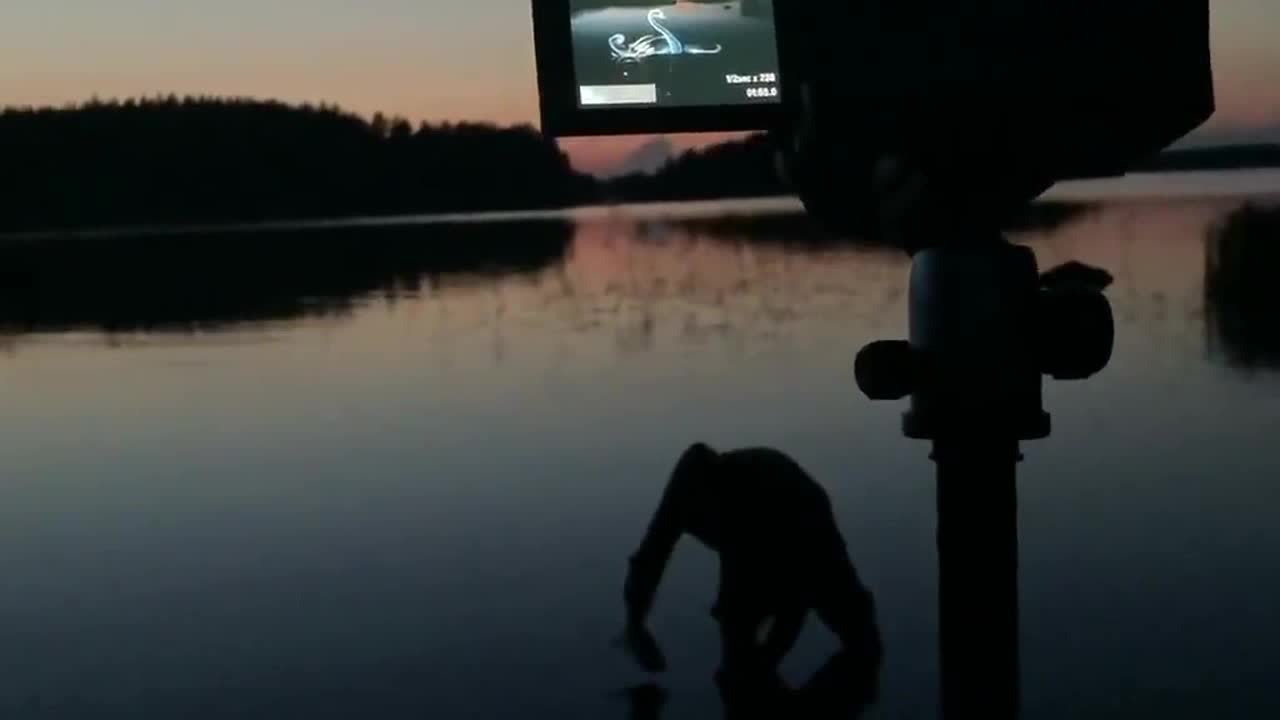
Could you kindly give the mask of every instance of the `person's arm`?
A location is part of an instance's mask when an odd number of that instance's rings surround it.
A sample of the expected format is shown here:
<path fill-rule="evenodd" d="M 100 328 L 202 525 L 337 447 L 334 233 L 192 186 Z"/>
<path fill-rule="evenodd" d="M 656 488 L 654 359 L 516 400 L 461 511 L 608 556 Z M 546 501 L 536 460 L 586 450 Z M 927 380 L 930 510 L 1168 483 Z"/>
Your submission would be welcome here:
<path fill-rule="evenodd" d="M 631 556 L 624 588 L 624 599 L 626 606 L 626 627 L 623 638 L 624 646 L 640 666 L 648 672 L 663 672 L 666 667 L 666 660 L 658 643 L 647 628 L 647 621 L 659 585 L 675 546 L 686 529 L 688 494 L 685 486 L 690 479 L 684 474 L 676 472 L 669 483 L 658 508 L 637 551 Z"/>
<path fill-rule="evenodd" d="M 631 556 L 624 588 L 627 622 L 624 637 L 629 652 L 648 672 L 664 671 L 666 663 L 660 648 L 646 626 L 658 587 L 678 540 L 689 528 L 689 517 L 698 509 L 692 506 L 700 500 L 700 484 L 707 469 L 715 463 L 716 453 L 701 443 L 692 446 L 683 454 L 672 474 L 656 512 L 637 551 Z"/>
<path fill-rule="evenodd" d="M 624 592 L 629 626 L 643 625 L 647 619 L 652 607 L 657 590 L 676 544 L 686 530 L 687 504 L 689 500 L 688 485 L 692 479 L 677 471 L 668 484 L 658 508 L 637 551 L 631 556 Z"/>

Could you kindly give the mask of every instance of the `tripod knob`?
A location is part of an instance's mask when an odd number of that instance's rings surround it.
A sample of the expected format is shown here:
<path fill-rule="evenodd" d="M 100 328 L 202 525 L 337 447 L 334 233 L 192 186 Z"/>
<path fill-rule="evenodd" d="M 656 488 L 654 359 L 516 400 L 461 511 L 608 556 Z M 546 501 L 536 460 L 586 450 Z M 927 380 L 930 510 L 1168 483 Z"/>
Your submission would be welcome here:
<path fill-rule="evenodd" d="M 1115 324 L 1113 311 L 1109 300 L 1100 291 L 1080 288 L 1044 291 L 1041 296 L 1039 352 L 1042 371 L 1057 380 L 1083 380 L 1099 373 L 1110 363 L 1115 343 Z"/>
<path fill-rule="evenodd" d="M 918 379 L 918 371 L 915 353 L 909 342 L 902 340 L 878 341 L 865 346 L 855 360 L 855 375 L 859 387 L 872 401 L 895 401 L 903 399 L 915 392 Z"/>

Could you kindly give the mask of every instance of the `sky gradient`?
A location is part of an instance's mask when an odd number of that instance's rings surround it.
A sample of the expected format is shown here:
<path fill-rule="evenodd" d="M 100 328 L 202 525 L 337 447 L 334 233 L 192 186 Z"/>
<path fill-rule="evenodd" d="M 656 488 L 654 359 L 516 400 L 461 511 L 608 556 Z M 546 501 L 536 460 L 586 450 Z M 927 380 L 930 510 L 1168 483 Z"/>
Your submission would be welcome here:
<path fill-rule="evenodd" d="M 537 105 L 529 0 L 68 0 L 6 0 L 0 4 L 0 105 L 54 105 L 89 99 L 176 93 L 250 96 L 297 101 L 329 101 L 366 115 L 378 111 L 419 120 L 484 120 L 502 123 L 537 123 Z M 1220 114 L 1196 141 L 1280 139 L 1280 3 L 1275 0 L 1214 0 L 1214 43 Z M 644 138 L 573 141 L 565 145 L 581 167 L 599 171 L 619 161 Z M 677 148 L 706 142 L 706 137 L 674 138 Z"/>

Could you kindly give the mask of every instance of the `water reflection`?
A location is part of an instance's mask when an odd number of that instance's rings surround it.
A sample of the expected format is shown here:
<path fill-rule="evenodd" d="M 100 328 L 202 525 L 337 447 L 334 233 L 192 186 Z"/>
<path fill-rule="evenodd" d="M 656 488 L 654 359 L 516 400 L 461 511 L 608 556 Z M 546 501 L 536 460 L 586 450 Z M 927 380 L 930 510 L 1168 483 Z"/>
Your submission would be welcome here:
<path fill-rule="evenodd" d="M 571 243 L 573 226 L 558 220 L 511 225 L 502 223 L 270 231 L 22 240 L 0 244 L 0 331 L 8 335 L 89 330 L 107 333 L 219 331 L 247 324 L 349 315 L 369 295 L 393 298 L 429 292 L 445 277 L 493 277 L 534 272 L 563 261 Z"/>
<path fill-rule="evenodd" d="M 619 563 L 639 536 L 671 459 L 695 436 L 719 447 L 783 445 L 822 481 L 865 583 L 875 591 L 887 653 L 879 680 L 882 717 L 931 718 L 938 710 L 935 508 L 928 461 L 896 431 L 901 408 L 865 403 L 853 387 L 852 358 L 867 341 L 904 332 L 908 259 L 897 250 L 849 245 L 797 247 L 661 222 L 642 237 L 630 215 L 582 220 L 569 242 L 558 231 L 514 273 L 477 274 L 429 264 L 420 292 L 404 291 L 391 274 L 289 295 L 271 344 L 224 342 L 242 308 L 212 314 L 228 321 L 208 343 L 188 334 L 190 320 L 150 326 L 181 331 L 145 348 L 16 335 L 17 351 L 0 356 L 4 401 L 0 416 L 0 562 L 9 592 L 0 593 L 0 714 L 6 718 L 259 717 L 619 718 L 629 709 L 609 693 L 639 679 L 609 643 L 618 630 Z M 1096 382 L 1048 388 L 1058 427 L 1053 439 L 1028 448 L 1020 486 L 1023 692 L 1027 718 L 1280 717 L 1271 679 L 1280 661 L 1279 589 L 1271 560 L 1280 552 L 1276 377 L 1224 372 L 1206 353 L 1205 234 L 1238 200 L 1110 203 L 1052 229 L 1023 233 L 1046 269 L 1075 258 L 1115 275 L 1110 294 L 1121 320 L 1116 361 Z M 722 652 L 702 601 L 715 593 L 714 557 L 688 547 L 672 563 L 652 630 L 671 643 L 667 719 L 718 717 L 724 705 L 710 676 Z M 0 262 L 6 318 L 46 318 L 32 330 L 71 326 L 98 331 L 136 315 L 91 306 L 117 284 L 74 273 L 100 293 L 14 312 L 10 265 Z M 797 689 L 832 655 L 827 632 L 803 633 L 783 677 Z M 340 322 L 312 322 L 297 298 L 342 296 Z M 194 302 L 145 311 L 143 321 L 182 319 Z"/>
<path fill-rule="evenodd" d="M 580 225 L 572 263 L 562 280 L 562 294 L 549 298 L 550 308 L 578 331 L 613 333 L 617 350 L 624 353 L 648 353 L 677 346 L 696 347 L 724 343 L 744 350 L 754 342 L 774 343 L 802 339 L 803 331 L 834 322 L 874 325 L 895 319 L 885 312 L 902 298 L 907 257 L 899 251 L 847 243 L 799 250 L 784 242 L 789 235 L 782 224 L 750 237 L 734 234 L 711 236 L 683 222 L 652 223 L 636 233 L 630 225 L 605 223 Z M 819 340 L 821 333 L 814 333 L 807 341 Z"/>
<path fill-rule="evenodd" d="M 0 250 L 5 281 L 0 292 L 0 347 L 18 347 L 23 336 L 85 330 L 103 333 L 113 346 L 131 332 L 155 335 L 237 331 L 264 323 L 326 318 L 345 319 L 374 302 L 410 305 L 422 328 L 442 346 L 481 333 L 487 335 L 494 361 L 504 362 L 513 344 L 531 332 L 545 332 L 563 347 L 601 332 L 612 337 L 614 351 L 625 354 L 651 353 L 677 345 L 695 347 L 727 342 L 745 350 L 750 344 L 804 340 L 804 333 L 831 322 L 855 322 L 871 328 L 895 319 L 890 311 L 903 297 L 907 257 L 899 251 L 845 242 L 799 248 L 788 242 L 793 221 L 764 223 L 768 231 L 707 235 L 703 229 L 675 220 L 638 225 L 624 219 L 583 221 L 575 227 L 556 222 L 448 228 L 334 230 L 324 233 L 249 235 L 195 239 L 211 260 L 192 265 L 171 244 L 180 240 L 78 241 L 55 245 L 7 246 Z"/>
<path fill-rule="evenodd" d="M 651 220 L 638 223 L 639 237 L 645 239 L 665 236 L 664 230 L 672 226 L 693 234 L 717 240 L 741 243 L 771 244 L 799 250 L 816 250 L 844 246 L 865 246 L 872 244 L 860 238 L 833 234 L 799 210 L 765 215 L 737 214 L 683 218 L 674 220 Z M 1080 219 L 1097 208 L 1094 202 L 1057 200 L 1040 202 L 1027 207 L 1018 215 L 1010 219 L 1005 229 L 1012 232 L 1050 231 Z"/>
<path fill-rule="evenodd" d="M 879 699 L 879 664 L 852 653 L 838 652 L 804 683 L 797 687 L 790 687 L 785 682 L 730 685 L 722 681 L 718 683 L 724 718 L 728 720 L 859 720 Z M 630 707 L 629 720 L 663 720 L 670 694 L 659 685 L 651 683 L 628 688 L 623 693 Z"/>
<path fill-rule="evenodd" d="M 1280 284 L 1276 281 L 1280 268 L 1280 206 L 1265 206 L 1250 204 L 1230 214 L 1212 230 L 1208 238 L 1205 267 L 1205 304 L 1208 311 L 1207 332 L 1211 352 L 1234 367 L 1249 371 L 1265 369 L 1280 370 Z"/>
<path fill-rule="evenodd" d="M 785 276 L 871 252 L 887 258 L 897 251 L 830 235 L 802 214 L 791 212 L 748 213 L 742 214 L 677 216 L 629 220 L 593 219 L 577 223 L 555 219 L 457 224 L 278 227 L 266 229 L 18 239 L 0 245 L 0 349 L 11 346 L 20 335 L 91 331 L 108 334 L 220 332 L 265 323 L 348 316 L 370 299 L 400 300 L 464 285 L 501 286 L 504 278 L 543 276 L 548 284 L 561 283 L 565 300 L 580 293 L 555 274 L 572 254 L 611 252 L 619 239 L 668 249 L 678 262 L 699 262 L 700 267 L 635 267 L 631 262 L 650 253 L 626 252 L 611 261 L 626 264 L 624 274 L 611 274 L 604 292 L 615 299 L 612 310 L 622 310 L 621 297 L 642 301 L 681 299 L 720 309 L 760 290 L 755 273 L 766 268 Z M 797 319 L 797 307 L 760 304 L 754 316 L 705 322 L 696 312 L 687 315 L 681 333 L 692 340 L 763 321 L 775 324 Z M 1087 212 L 1089 205 L 1059 202 L 1034 206 L 1022 221 L 1025 228 L 1053 229 Z M 619 340 L 620 349 L 651 349 L 656 323 L 651 302 Z M 590 327 L 599 319 L 601 308 L 593 305 L 580 320 Z"/>
<path fill-rule="evenodd" d="M 101 333 L 109 345 L 196 342 L 193 333 L 213 333 L 209 342 L 264 341 L 261 325 L 284 331 L 320 319 L 360 322 L 359 310 L 404 305 L 418 328 L 444 347 L 482 336 L 493 362 L 503 364 L 533 336 L 564 360 L 583 344 L 606 338 L 617 355 L 642 355 L 719 346 L 744 354 L 794 344 L 831 346 L 830 328 L 839 324 L 867 337 L 898 329 L 903 320 L 908 258 L 896 249 L 829 237 L 802 216 L 771 209 L 755 217 L 749 208 L 731 207 L 719 216 L 700 207 L 698 213 L 622 211 L 580 218 L 414 227 L 325 227 L 289 232 L 134 238 L 91 238 L 0 246 L 0 354 L 13 355 L 33 333 L 50 339 L 73 330 Z M 1273 304 L 1255 270 L 1266 265 L 1275 211 L 1247 210 L 1214 225 L 1241 204 L 1235 200 L 1175 203 L 1047 203 L 1031 213 L 1041 217 L 1014 238 L 1032 245 L 1045 268 L 1082 257 L 1101 285 L 1109 281 L 1123 340 L 1163 348 L 1146 362 L 1168 362 L 1194 346 L 1243 371 L 1279 365 L 1266 313 Z M 1211 226 L 1209 253 L 1198 247 Z"/>

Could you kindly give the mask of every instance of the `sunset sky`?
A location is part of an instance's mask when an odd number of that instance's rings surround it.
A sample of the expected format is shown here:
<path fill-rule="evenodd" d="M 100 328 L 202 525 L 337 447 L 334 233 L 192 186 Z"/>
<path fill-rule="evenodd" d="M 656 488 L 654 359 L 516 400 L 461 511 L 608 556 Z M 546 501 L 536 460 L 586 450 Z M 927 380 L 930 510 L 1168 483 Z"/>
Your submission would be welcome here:
<path fill-rule="evenodd" d="M 298 101 L 328 101 L 365 114 L 381 111 L 420 120 L 478 119 L 504 123 L 536 122 L 537 110 L 529 0 L 132 0 L 4 0 L 0 5 L 0 105 L 45 105 L 88 99 L 174 93 L 250 96 Z M 1275 0 L 1214 0 L 1214 39 L 1221 111 L 1198 141 L 1280 139 L 1280 3 Z M 610 167 L 644 138 L 575 141 L 565 144 L 581 167 L 594 170 Z M 701 137 L 675 138 L 677 147 L 706 141 Z"/>

